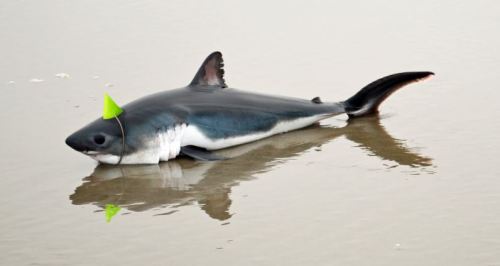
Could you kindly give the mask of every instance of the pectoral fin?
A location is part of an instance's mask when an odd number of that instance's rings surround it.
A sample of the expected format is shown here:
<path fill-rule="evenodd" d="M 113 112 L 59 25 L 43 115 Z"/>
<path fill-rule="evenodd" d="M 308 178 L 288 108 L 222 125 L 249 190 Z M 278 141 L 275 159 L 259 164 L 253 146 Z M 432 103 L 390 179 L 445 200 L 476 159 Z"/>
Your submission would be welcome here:
<path fill-rule="evenodd" d="M 181 147 L 181 151 L 180 153 L 185 156 L 189 157 L 196 160 L 205 161 L 212 161 L 223 160 L 227 158 L 225 158 L 215 154 L 203 148 L 189 145 L 190 146 L 187 146 Z"/>

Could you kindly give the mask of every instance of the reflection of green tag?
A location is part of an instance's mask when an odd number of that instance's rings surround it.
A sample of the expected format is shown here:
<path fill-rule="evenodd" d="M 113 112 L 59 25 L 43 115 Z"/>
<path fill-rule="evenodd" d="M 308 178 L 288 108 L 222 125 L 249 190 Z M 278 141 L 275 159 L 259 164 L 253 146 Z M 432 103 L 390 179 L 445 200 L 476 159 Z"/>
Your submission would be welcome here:
<path fill-rule="evenodd" d="M 121 209 L 119 206 L 112 204 L 106 204 L 105 208 L 106 220 L 109 223 L 111 221 L 112 217 L 116 215 Z"/>
<path fill-rule="evenodd" d="M 104 98 L 103 115 L 103 119 L 111 119 L 120 115 L 123 111 L 113 100 L 107 93 L 105 93 Z"/>

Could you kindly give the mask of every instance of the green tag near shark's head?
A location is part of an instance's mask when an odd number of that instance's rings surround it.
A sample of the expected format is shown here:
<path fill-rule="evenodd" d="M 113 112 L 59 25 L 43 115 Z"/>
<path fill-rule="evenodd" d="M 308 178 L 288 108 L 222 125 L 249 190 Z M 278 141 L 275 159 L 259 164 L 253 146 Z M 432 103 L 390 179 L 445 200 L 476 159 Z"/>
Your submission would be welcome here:
<path fill-rule="evenodd" d="M 106 204 L 105 208 L 106 220 L 109 223 L 113 217 L 114 216 L 122 209 L 118 206 L 113 204 Z"/>
<path fill-rule="evenodd" d="M 103 119 L 111 119 L 119 116 L 123 111 L 113 100 L 107 93 L 105 93 L 104 98 L 103 115 Z"/>

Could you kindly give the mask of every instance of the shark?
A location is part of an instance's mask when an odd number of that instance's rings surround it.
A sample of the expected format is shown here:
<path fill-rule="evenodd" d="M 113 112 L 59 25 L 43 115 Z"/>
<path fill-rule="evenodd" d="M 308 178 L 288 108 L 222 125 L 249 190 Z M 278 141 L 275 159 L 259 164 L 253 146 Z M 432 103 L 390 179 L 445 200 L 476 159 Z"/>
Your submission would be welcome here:
<path fill-rule="evenodd" d="M 90 123 L 66 138 L 66 145 L 104 164 L 157 164 L 162 161 L 168 161 L 184 155 L 196 160 L 209 161 L 226 159 L 213 151 L 244 144 L 313 125 L 324 119 L 345 113 L 351 119 L 377 114 L 380 104 L 393 93 L 408 84 L 428 78 L 435 73 L 427 71 L 402 72 L 381 78 L 367 85 L 347 100 L 335 102 L 326 102 L 319 98 L 305 99 L 261 94 L 228 87 L 224 77 L 224 62 L 221 52 L 213 52 L 205 59 L 189 85 L 181 88 L 159 92 L 133 101 L 118 109 L 114 119 L 104 116 Z"/>

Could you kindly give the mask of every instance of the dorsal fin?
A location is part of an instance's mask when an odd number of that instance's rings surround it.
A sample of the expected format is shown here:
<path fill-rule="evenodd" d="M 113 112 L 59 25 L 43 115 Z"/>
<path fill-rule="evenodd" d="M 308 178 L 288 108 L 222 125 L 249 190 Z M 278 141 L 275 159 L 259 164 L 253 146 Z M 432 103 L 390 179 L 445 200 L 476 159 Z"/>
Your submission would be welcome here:
<path fill-rule="evenodd" d="M 228 86 L 225 84 L 224 75 L 224 71 L 223 67 L 224 65 L 222 55 L 219 51 L 214 52 L 207 57 L 199 69 L 197 73 L 192 81 L 190 85 L 212 85 L 219 86 L 224 88 Z"/>
<path fill-rule="evenodd" d="M 320 104 L 323 103 L 320 97 L 315 97 L 310 101 L 316 104 Z"/>

